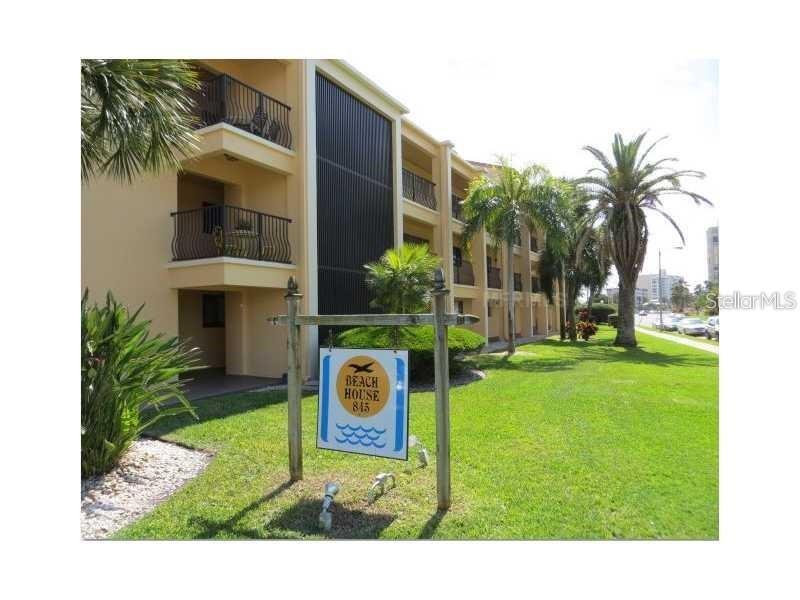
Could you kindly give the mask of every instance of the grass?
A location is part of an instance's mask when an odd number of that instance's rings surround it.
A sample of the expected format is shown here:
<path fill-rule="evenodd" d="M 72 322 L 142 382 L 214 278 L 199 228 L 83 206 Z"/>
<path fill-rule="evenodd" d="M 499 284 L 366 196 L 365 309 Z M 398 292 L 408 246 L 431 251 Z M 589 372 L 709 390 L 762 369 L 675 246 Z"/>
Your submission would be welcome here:
<path fill-rule="evenodd" d="M 719 340 L 715 339 L 708 339 L 704 336 L 694 336 L 681 334 L 675 331 L 660 330 L 653 326 L 642 324 L 637 324 L 637 327 L 651 330 L 684 339 L 688 339 L 695 340 L 699 342 L 719 346 Z"/>
<path fill-rule="evenodd" d="M 604 326 L 591 342 L 562 342 L 552 339 L 524 346 L 509 360 L 502 354 L 481 355 L 473 360 L 488 374 L 485 380 L 451 390 L 452 485 L 453 507 L 447 512 L 436 512 L 434 399 L 432 392 L 411 395 L 411 432 L 421 438 L 432 452 L 431 466 L 404 471 L 406 463 L 315 449 L 316 395 L 303 400 L 304 481 L 291 484 L 287 482 L 286 409 L 284 393 L 249 393 L 213 398 L 199 402 L 200 423 L 183 416 L 160 421 L 151 433 L 190 446 L 212 449 L 217 454 L 206 471 L 145 517 L 116 534 L 121 539 L 274 538 L 651 539 L 717 539 L 718 533 L 718 357 L 703 351 L 640 334 L 638 349 L 612 347 L 614 330 Z M 335 503 L 332 532 L 324 536 L 316 527 L 323 483 L 335 479 L 343 484 Z M 364 498 L 374 475 L 389 469 L 397 475 L 397 486 L 369 505 Z"/>

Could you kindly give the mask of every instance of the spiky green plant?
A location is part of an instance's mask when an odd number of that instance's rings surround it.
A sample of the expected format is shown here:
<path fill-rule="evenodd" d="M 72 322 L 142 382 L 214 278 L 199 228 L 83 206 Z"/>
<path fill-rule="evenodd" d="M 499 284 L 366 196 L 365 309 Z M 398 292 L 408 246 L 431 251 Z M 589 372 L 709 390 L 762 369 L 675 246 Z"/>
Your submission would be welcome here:
<path fill-rule="evenodd" d="M 652 150 L 664 137 L 657 140 L 644 151 L 639 152 L 646 133 L 642 133 L 629 143 L 616 133 L 612 146 L 613 163 L 601 150 L 591 146 L 584 147 L 600 164 L 577 182 L 585 185 L 590 197 L 597 202 L 591 215 L 605 224 L 609 250 L 619 277 L 619 316 L 615 345 L 636 347 L 635 328 L 635 289 L 637 277 L 641 271 L 646 252 L 649 232 L 645 210 L 661 215 L 675 228 L 683 242 L 685 238 L 677 223 L 663 208 L 663 199 L 672 196 L 686 196 L 698 204 L 712 205 L 706 197 L 682 188 L 682 178 L 704 178 L 704 172 L 693 170 L 676 170 L 666 164 L 677 161 L 673 156 L 645 163 Z"/>
<path fill-rule="evenodd" d="M 180 168 L 180 155 L 189 153 L 195 146 L 192 92 L 199 87 L 197 74 L 190 64 L 179 60 L 106 60 L 90 59 L 81 61 L 81 178 L 86 181 L 95 175 L 108 175 L 119 181 L 129 182 L 142 173 L 159 173 L 167 170 Z"/>
<path fill-rule="evenodd" d="M 551 175 L 547 169 L 539 165 L 532 165 L 519 169 L 514 168 L 508 159 L 500 156 L 499 163 L 487 173 L 473 179 L 470 183 L 463 207 L 465 226 L 463 234 L 465 250 L 469 252 L 472 239 L 483 227 L 489 235 L 491 243 L 498 247 L 505 247 L 506 257 L 513 257 L 513 245 L 521 236 L 522 228 L 526 226 L 530 230 L 537 228 L 547 235 L 558 235 L 558 205 L 565 192 L 563 183 Z M 515 321 L 513 275 L 513 265 L 511 260 L 504 260 L 504 273 L 507 302 L 507 316 L 510 333 L 506 352 L 513 354 L 515 350 Z"/>
<path fill-rule="evenodd" d="M 194 413 L 185 396 L 178 377 L 197 364 L 198 349 L 188 347 L 176 337 L 149 336 L 150 321 L 138 320 L 141 307 L 132 315 L 108 293 L 104 306 L 88 305 L 88 289 L 83 296 L 81 305 L 81 474 L 83 478 L 107 472 L 115 466 L 133 441 L 147 428 L 162 417 L 187 412 Z"/>
<path fill-rule="evenodd" d="M 404 243 L 399 249 L 389 248 L 378 261 L 364 265 L 367 271 L 366 281 L 373 294 L 372 306 L 388 313 L 397 314 L 417 313 L 424 312 L 430 305 L 430 292 L 433 286 L 434 271 L 440 264 L 440 259 L 430 253 L 427 245 L 420 244 Z"/>

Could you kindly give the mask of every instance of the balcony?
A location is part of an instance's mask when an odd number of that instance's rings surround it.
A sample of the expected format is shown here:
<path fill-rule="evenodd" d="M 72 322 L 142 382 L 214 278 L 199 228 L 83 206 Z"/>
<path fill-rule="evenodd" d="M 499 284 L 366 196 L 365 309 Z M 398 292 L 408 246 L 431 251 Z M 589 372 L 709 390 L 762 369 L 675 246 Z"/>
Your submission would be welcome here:
<path fill-rule="evenodd" d="M 195 111 L 201 128 L 220 123 L 226 123 L 288 149 L 292 147 L 292 136 L 290 128 L 290 107 L 260 91 L 239 81 L 228 75 L 222 74 L 201 82 L 201 87 L 195 96 L 196 104 Z"/>
<path fill-rule="evenodd" d="M 513 273 L 513 283 L 514 291 L 521 292 L 523 288 L 522 287 L 522 277 L 520 273 Z"/>
<path fill-rule="evenodd" d="M 452 203 L 451 206 L 452 217 L 458 220 L 458 221 L 465 222 L 463 214 L 463 209 L 462 204 L 464 200 L 461 198 L 453 194 L 451 198 Z"/>
<path fill-rule="evenodd" d="M 454 262 L 453 273 L 454 284 L 474 286 L 475 282 L 473 267 L 471 263 L 463 260 L 457 263 Z"/>
<path fill-rule="evenodd" d="M 501 270 L 495 267 L 487 266 L 487 288 L 502 289 L 501 276 Z"/>
<path fill-rule="evenodd" d="M 402 173 L 403 179 L 403 193 L 404 197 L 416 203 L 435 211 L 438 210 L 435 192 L 435 184 L 432 182 L 410 171 L 403 169 Z"/>
<path fill-rule="evenodd" d="M 208 258 L 227 257 L 288 264 L 291 260 L 288 226 L 291 221 L 285 218 L 229 205 L 215 205 L 171 213 L 174 229 L 172 244 L 173 261 L 181 261 Z"/>

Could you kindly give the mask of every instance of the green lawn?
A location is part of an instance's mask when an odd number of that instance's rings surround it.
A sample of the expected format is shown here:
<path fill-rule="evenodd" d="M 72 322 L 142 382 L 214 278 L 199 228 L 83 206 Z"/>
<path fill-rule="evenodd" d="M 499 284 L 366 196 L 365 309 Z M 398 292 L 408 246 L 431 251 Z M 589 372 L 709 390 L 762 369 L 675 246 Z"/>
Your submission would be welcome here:
<path fill-rule="evenodd" d="M 411 430 L 431 449 L 432 465 L 405 471 L 406 463 L 315 449 L 316 395 L 303 399 L 304 481 L 287 483 L 286 415 L 285 393 L 246 393 L 199 401 L 200 423 L 181 417 L 162 421 L 151 433 L 191 446 L 215 450 L 216 456 L 206 471 L 149 514 L 117 534 L 122 539 L 265 538 L 339 538 L 594 539 L 625 538 L 717 539 L 718 531 L 718 363 L 715 355 L 639 333 L 640 348 L 624 349 L 611 346 L 614 330 L 604 327 L 592 342 L 565 343 L 553 339 L 521 347 L 510 361 L 502 355 L 483 355 L 475 360 L 489 374 L 485 380 L 451 390 L 453 508 L 445 513 L 436 512 L 434 399 L 432 392 L 411 395 Z M 323 483 L 334 478 L 343 484 L 335 503 L 332 532 L 325 537 L 316 528 Z M 364 497 L 375 474 L 388 469 L 397 473 L 397 486 L 369 506 Z"/>

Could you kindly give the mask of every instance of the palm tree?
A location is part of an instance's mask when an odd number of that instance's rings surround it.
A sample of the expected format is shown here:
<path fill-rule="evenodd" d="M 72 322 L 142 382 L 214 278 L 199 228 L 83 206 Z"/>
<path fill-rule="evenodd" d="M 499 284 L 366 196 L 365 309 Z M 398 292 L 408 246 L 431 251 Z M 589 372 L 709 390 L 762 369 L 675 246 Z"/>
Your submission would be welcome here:
<path fill-rule="evenodd" d="M 562 339 L 568 336 L 571 341 L 577 341 L 577 334 L 575 320 L 575 309 L 578 295 L 581 288 L 591 283 L 597 284 L 602 277 L 601 268 L 603 247 L 597 238 L 597 233 L 589 216 L 590 212 L 589 198 L 585 191 L 564 180 L 564 188 L 568 191 L 565 201 L 559 205 L 560 227 L 558 235 L 552 236 L 551 252 L 561 263 L 559 271 L 562 283 L 562 300 L 567 318 L 566 335 L 562 332 Z"/>
<path fill-rule="evenodd" d="M 600 164 L 577 182 L 585 185 L 592 199 L 597 201 L 591 216 L 605 222 L 608 247 L 619 277 L 619 302 L 617 335 L 614 344 L 624 346 L 636 346 L 634 314 L 636 280 L 642 268 L 648 241 L 648 228 L 645 210 L 654 212 L 664 217 L 678 232 L 683 242 L 684 236 L 674 219 L 663 208 L 663 199 L 672 195 L 688 196 L 697 204 L 712 204 L 708 199 L 699 194 L 683 189 L 681 181 L 685 177 L 704 178 L 704 173 L 694 170 L 677 170 L 665 165 L 678 159 L 664 158 L 651 162 L 645 162 L 651 151 L 663 138 L 658 139 L 640 154 L 640 149 L 646 133 L 642 133 L 630 142 L 625 142 L 620 134 L 616 134 L 612 146 L 613 162 L 599 149 L 589 146 L 584 147 Z"/>
<path fill-rule="evenodd" d="M 560 243 L 555 243 L 555 236 L 548 236 L 545 241 L 545 246 L 539 260 L 539 274 L 542 290 L 550 304 L 554 304 L 556 296 L 556 283 L 563 281 L 564 258 L 563 253 L 563 249 Z M 563 310 L 558 310 L 559 324 L 559 332 L 561 341 L 566 338 L 566 327 Z M 558 287 L 563 290 L 563 285 Z M 560 302 L 563 302 L 563 294 Z"/>
<path fill-rule="evenodd" d="M 531 229 L 537 227 L 547 233 L 557 228 L 557 202 L 563 193 L 563 185 L 542 166 L 531 165 L 519 170 L 513 167 L 509 160 L 501 157 L 498 164 L 489 173 L 481 175 L 470 182 L 467 195 L 463 203 L 465 250 L 468 252 L 473 237 L 484 227 L 494 246 L 505 248 L 507 258 L 504 262 L 509 332 L 507 351 L 512 355 L 515 350 L 515 322 L 513 275 L 513 246 L 520 237 L 523 225 Z"/>
<path fill-rule="evenodd" d="M 378 261 L 364 265 L 367 272 L 365 281 L 375 296 L 370 305 L 392 314 L 420 313 L 426 310 L 430 302 L 430 294 L 434 281 L 434 272 L 440 263 L 440 259 L 429 252 L 427 245 L 404 243 L 399 249 L 389 248 Z"/>
<path fill-rule="evenodd" d="M 676 311 L 682 313 L 685 309 L 687 304 L 690 299 L 690 293 L 683 278 L 679 278 L 672 287 L 671 294 L 671 299 L 673 307 Z"/>
<path fill-rule="evenodd" d="M 193 131 L 194 119 L 192 115 L 193 103 L 191 95 L 199 86 L 196 72 L 187 62 L 175 60 L 92 60 L 81 60 L 81 178 L 85 181 L 96 175 L 108 175 L 119 181 L 130 182 L 142 172 L 157 173 L 170 169 L 180 169 L 180 154 L 186 154 L 192 150 L 196 141 Z"/>
<path fill-rule="evenodd" d="M 583 284 L 588 289 L 587 307 L 591 313 L 591 308 L 595 298 L 599 295 L 610 276 L 611 262 L 606 242 L 606 236 L 604 226 L 593 230 L 591 237 L 587 240 L 586 245 L 581 279 Z"/>

